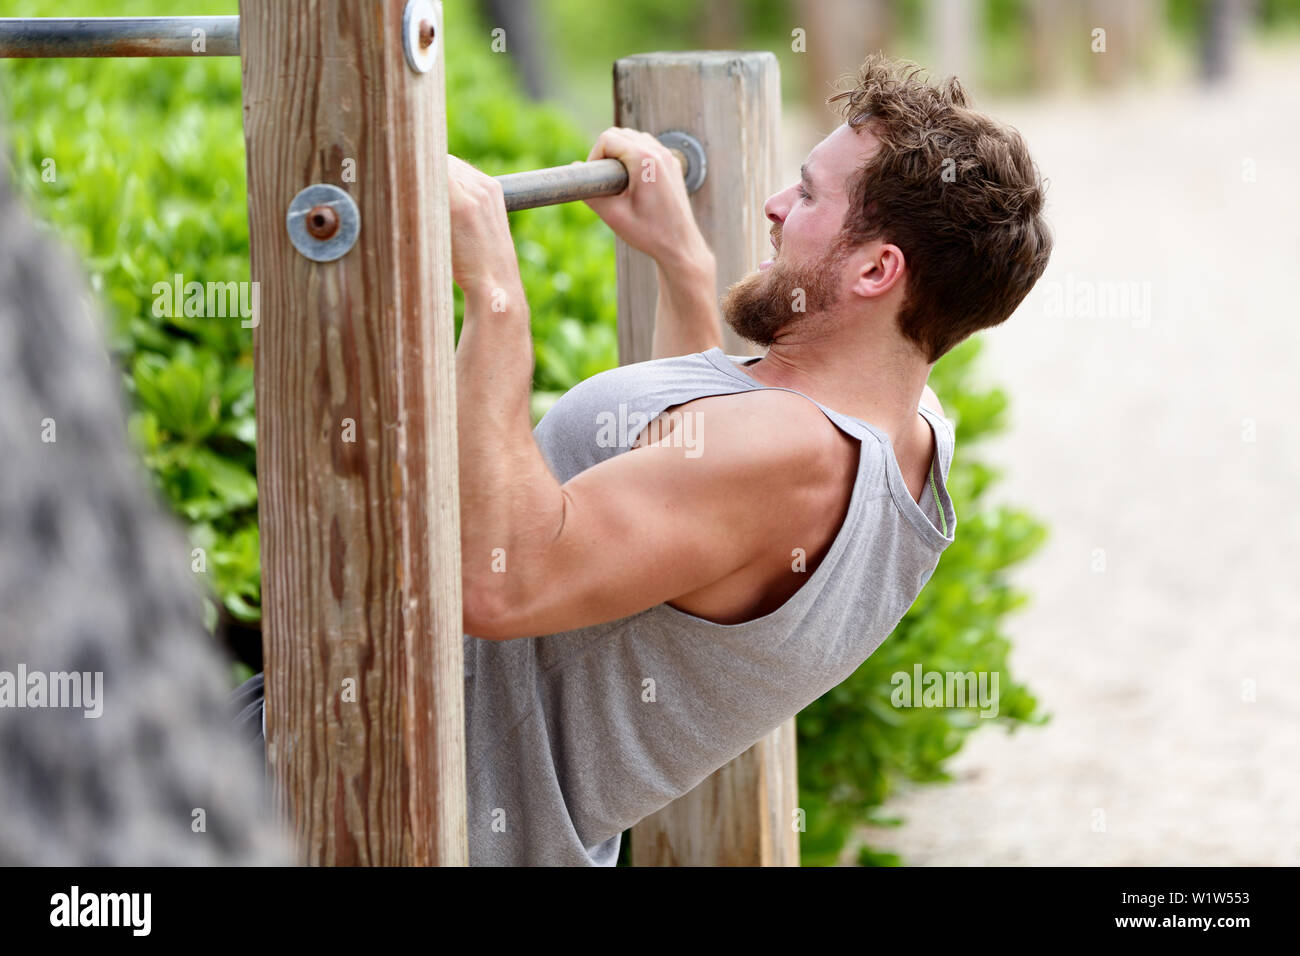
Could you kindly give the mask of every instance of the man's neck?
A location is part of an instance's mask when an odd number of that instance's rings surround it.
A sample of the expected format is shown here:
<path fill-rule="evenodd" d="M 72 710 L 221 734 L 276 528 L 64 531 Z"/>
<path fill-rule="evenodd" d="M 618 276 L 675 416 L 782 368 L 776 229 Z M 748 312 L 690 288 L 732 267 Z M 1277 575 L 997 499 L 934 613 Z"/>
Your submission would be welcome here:
<path fill-rule="evenodd" d="M 763 358 L 745 367 L 745 373 L 764 384 L 795 389 L 831 408 L 871 424 L 885 432 L 899 454 L 903 454 L 923 434 L 917 426 L 918 407 L 931 367 L 919 364 L 914 357 L 890 352 L 885 348 L 822 339 L 817 341 L 790 342 L 778 341 L 771 346 Z"/>

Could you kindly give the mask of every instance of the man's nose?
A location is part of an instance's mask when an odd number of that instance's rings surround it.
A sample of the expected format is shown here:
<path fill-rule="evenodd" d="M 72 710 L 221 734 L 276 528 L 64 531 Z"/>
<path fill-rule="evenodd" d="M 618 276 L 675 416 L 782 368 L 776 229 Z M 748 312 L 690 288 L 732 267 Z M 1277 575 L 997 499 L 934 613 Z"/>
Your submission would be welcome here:
<path fill-rule="evenodd" d="M 792 186 L 770 196 L 765 203 L 764 210 L 766 217 L 770 220 L 778 224 L 782 223 L 790 208 L 790 197 L 794 187 Z"/>

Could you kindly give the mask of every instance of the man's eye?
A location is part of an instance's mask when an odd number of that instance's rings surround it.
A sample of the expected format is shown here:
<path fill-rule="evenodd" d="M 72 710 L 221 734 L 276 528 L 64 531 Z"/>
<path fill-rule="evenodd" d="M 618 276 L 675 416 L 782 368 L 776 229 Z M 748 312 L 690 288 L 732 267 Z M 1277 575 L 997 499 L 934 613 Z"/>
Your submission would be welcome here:
<path fill-rule="evenodd" d="M 811 199 L 810 195 L 804 187 L 803 185 L 799 185 L 799 194 L 801 198 L 806 199 Z"/>

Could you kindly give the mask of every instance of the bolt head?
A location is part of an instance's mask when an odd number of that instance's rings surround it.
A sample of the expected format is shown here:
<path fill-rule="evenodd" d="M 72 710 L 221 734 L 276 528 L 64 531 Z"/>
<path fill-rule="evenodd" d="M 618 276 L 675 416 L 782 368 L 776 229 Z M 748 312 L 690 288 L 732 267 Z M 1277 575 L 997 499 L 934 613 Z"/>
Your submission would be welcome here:
<path fill-rule="evenodd" d="M 430 47 L 433 44 L 435 31 L 433 22 L 426 19 L 419 22 L 419 44 L 422 49 Z"/>
<path fill-rule="evenodd" d="M 331 238 L 339 229 L 339 218 L 336 212 L 330 205 L 318 205 L 311 208 L 307 214 L 305 223 L 307 231 L 314 239 L 325 240 Z"/>

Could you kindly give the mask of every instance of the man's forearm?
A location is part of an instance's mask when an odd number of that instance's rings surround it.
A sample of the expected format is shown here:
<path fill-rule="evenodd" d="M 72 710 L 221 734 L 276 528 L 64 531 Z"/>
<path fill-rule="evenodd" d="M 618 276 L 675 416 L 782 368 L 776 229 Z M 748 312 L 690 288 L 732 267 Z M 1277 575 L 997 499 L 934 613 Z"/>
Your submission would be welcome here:
<path fill-rule="evenodd" d="M 652 358 L 661 358 L 698 352 L 722 345 L 722 325 L 716 290 L 716 267 L 713 255 L 706 250 L 688 261 L 672 264 L 657 264 L 658 292 L 655 323 L 652 341 Z"/>
<path fill-rule="evenodd" d="M 550 471 L 533 439 L 530 412 L 533 359 L 528 307 L 521 290 L 498 294 L 496 301 L 506 303 L 503 311 L 492 311 L 492 292 L 466 292 L 464 321 L 456 355 L 462 559 L 462 573 L 467 631 L 473 616 L 519 598 L 529 567 L 539 559 L 538 545 L 552 538 L 562 522 L 563 502 L 559 484 Z"/>

